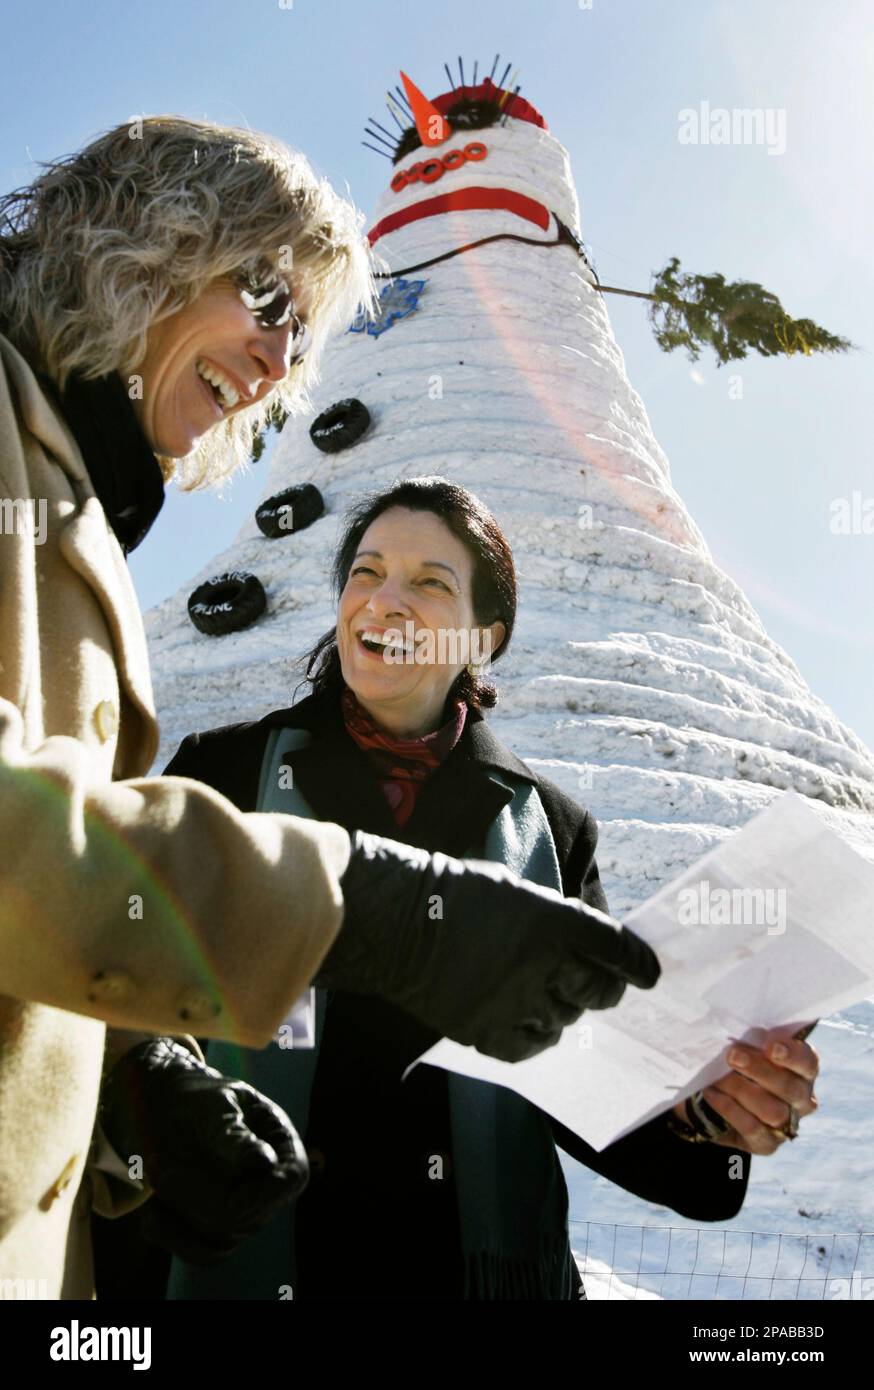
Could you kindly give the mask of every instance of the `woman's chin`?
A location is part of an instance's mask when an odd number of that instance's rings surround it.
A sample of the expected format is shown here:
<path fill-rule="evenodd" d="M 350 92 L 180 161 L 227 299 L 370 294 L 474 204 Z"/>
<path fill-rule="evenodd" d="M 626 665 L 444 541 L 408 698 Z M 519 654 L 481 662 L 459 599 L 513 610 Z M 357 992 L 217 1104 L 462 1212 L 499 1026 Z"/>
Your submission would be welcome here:
<path fill-rule="evenodd" d="M 347 682 L 355 695 L 362 699 L 392 699 L 403 698 L 405 692 L 398 682 L 382 677 L 370 675 L 366 675 Z"/>
<path fill-rule="evenodd" d="M 386 699 L 392 700 L 401 699 L 412 692 L 410 685 L 389 668 L 364 671 L 354 671 L 343 674 L 347 685 L 359 699 L 367 700 Z"/>
<path fill-rule="evenodd" d="M 164 435 L 158 435 L 155 440 L 149 442 L 155 454 L 172 459 L 183 459 L 194 450 L 207 431 L 201 430 L 196 431 L 192 430 L 182 431 L 171 431 Z"/>
<path fill-rule="evenodd" d="M 204 411 L 185 413 L 179 412 L 175 419 L 166 422 L 163 428 L 158 428 L 154 431 L 155 441 L 150 441 L 151 446 L 156 453 L 169 458 L 182 459 L 194 451 L 203 438 L 219 425 L 222 421 L 216 418 L 204 419 Z"/>

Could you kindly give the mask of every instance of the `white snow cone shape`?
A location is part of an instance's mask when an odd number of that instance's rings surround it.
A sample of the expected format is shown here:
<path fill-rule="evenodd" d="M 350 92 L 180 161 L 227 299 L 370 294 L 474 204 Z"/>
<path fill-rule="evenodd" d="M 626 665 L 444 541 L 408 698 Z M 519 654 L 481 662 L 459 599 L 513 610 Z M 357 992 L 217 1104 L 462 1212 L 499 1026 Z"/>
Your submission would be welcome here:
<path fill-rule="evenodd" d="M 233 544 L 175 596 L 150 612 L 148 623 L 165 760 L 186 732 L 264 714 L 291 701 L 299 676 L 290 666 L 334 621 L 327 574 L 344 511 L 364 493 L 406 476 L 438 473 L 475 491 L 495 513 L 513 546 L 520 582 L 519 620 L 510 648 L 498 666 L 497 733 L 519 756 L 589 806 L 601 826 L 598 859 L 612 912 L 621 916 L 790 786 L 807 797 L 834 829 L 874 860 L 874 756 L 808 688 L 790 658 L 768 636 L 743 592 L 714 564 L 706 543 L 672 486 L 668 461 L 654 438 L 644 405 L 630 384 L 593 272 L 577 243 L 580 213 L 567 153 L 529 103 L 488 80 L 432 99 L 450 129 L 432 117 L 429 146 L 403 108 L 384 190 L 373 214 L 370 237 L 389 270 L 381 320 L 340 332 L 328 349 L 315 399 L 320 413 L 349 400 L 365 406 L 370 423 L 344 446 L 327 453 L 310 437 L 311 420 L 288 420 L 274 452 L 264 499 L 310 482 L 323 494 L 326 512 L 304 530 L 269 540 L 249 518 Z M 194 631 L 185 608 L 191 589 L 213 574 L 251 571 L 267 590 L 267 612 L 249 628 L 217 638 Z M 323 439 L 334 440 L 342 411 L 329 416 Z M 422 98 L 406 85 L 424 134 Z"/>

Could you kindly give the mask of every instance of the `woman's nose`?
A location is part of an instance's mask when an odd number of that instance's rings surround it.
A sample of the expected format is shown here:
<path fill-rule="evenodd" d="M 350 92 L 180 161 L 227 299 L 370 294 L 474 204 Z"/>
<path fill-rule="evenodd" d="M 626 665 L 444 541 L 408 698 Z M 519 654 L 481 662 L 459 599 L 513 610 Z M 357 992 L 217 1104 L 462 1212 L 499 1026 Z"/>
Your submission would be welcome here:
<path fill-rule="evenodd" d="M 401 588 L 397 581 L 387 578 L 375 589 L 371 592 L 368 603 L 368 607 L 375 616 L 382 616 L 387 618 L 393 615 L 407 615 L 409 610 L 404 600 Z"/>
<path fill-rule="evenodd" d="M 274 382 L 280 381 L 287 375 L 290 368 L 291 352 L 294 324 L 290 324 L 272 328 L 256 335 L 250 340 L 249 347 L 250 354 L 258 364 L 262 378 Z"/>

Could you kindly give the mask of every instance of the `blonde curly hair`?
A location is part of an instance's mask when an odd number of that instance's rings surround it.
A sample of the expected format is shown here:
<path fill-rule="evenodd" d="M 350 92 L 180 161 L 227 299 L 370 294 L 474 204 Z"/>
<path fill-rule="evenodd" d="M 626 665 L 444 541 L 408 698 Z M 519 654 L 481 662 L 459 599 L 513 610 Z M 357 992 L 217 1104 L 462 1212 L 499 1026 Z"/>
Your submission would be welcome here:
<path fill-rule="evenodd" d="M 0 198 L 0 315 L 3 331 L 62 391 L 71 372 L 93 379 L 115 371 L 129 377 L 144 357 L 149 327 L 196 301 L 213 280 L 238 275 L 244 266 L 291 277 L 298 303 L 306 292 L 311 348 L 264 400 L 214 427 L 185 459 L 159 459 L 166 479 L 174 475 L 184 490 L 217 484 L 249 460 L 253 440 L 278 405 L 292 416 L 312 407 L 308 389 L 319 380 L 318 365 L 327 337 L 361 307 L 372 314 L 375 298 L 372 274 L 375 262 L 362 231 L 363 215 L 314 173 L 304 155 L 261 133 L 171 116 L 155 116 L 116 126 L 74 155 L 44 164 L 35 182 Z"/>

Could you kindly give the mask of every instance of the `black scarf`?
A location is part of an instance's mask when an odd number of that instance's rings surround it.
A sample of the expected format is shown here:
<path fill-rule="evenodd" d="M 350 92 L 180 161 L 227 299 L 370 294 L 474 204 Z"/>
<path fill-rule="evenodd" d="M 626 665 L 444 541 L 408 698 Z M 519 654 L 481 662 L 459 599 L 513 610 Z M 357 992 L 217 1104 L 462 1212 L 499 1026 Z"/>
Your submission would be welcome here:
<path fill-rule="evenodd" d="M 126 557 L 140 544 L 153 524 L 164 502 L 164 480 L 160 466 L 142 430 L 121 378 L 115 372 L 96 380 L 86 380 L 80 376 L 71 376 L 62 396 L 53 386 L 53 393 L 79 446 L 93 487 Z"/>

